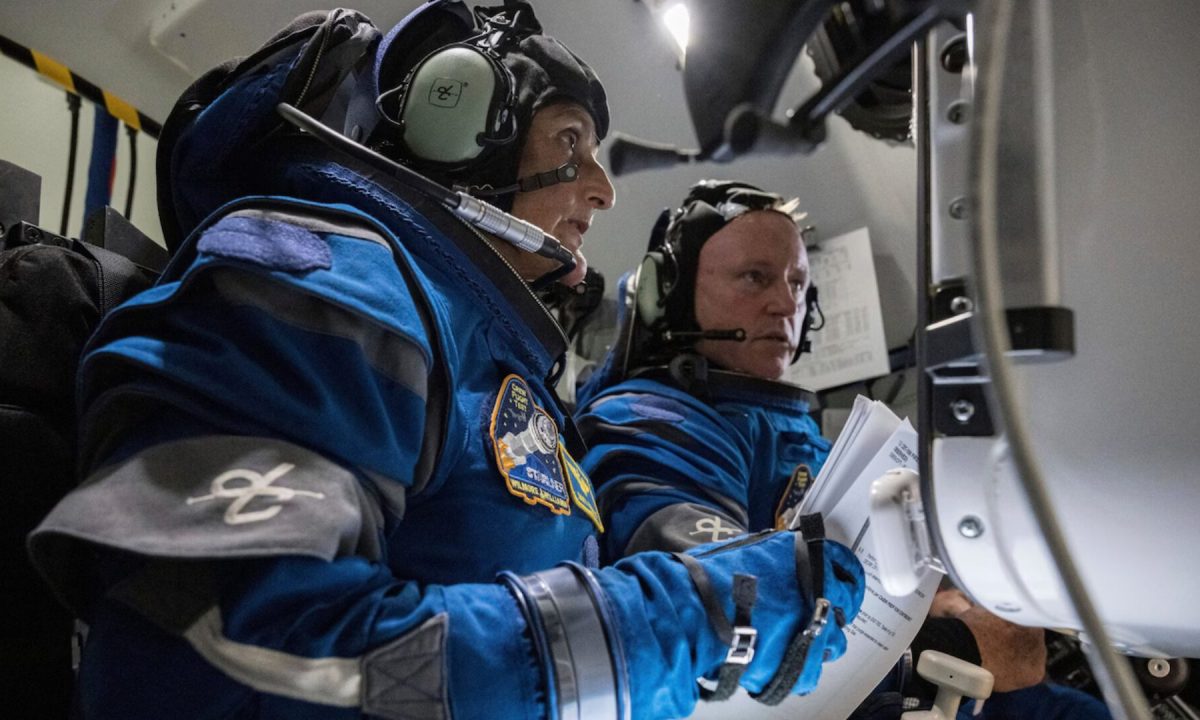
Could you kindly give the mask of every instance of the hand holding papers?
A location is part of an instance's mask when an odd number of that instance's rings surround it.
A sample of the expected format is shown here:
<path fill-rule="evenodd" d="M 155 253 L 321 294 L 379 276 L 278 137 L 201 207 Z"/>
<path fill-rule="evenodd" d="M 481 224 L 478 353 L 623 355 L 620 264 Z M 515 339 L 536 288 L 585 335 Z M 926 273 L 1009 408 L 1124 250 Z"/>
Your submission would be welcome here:
<path fill-rule="evenodd" d="M 900 420 L 884 404 L 859 397 L 811 492 L 802 504 L 801 512 L 824 512 L 827 536 L 852 548 L 866 569 L 867 591 L 861 611 L 847 632 L 848 646 L 845 656 L 826 667 L 817 690 L 802 700 L 816 704 L 820 714 L 806 716 L 832 719 L 845 719 L 897 662 L 925 619 L 941 574 L 929 570 L 923 572 L 911 594 L 902 597 L 888 594 L 880 580 L 877 542 L 896 542 L 894 537 L 883 537 L 872 529 L 869 516 L 872 482 L 896 468 L 917 471 L 917 432 L 907 420 Z"/>
<path fill-rule="evenodd" d="M 817 478 L 802 501 L 799 513 L 825 512 L 827 527 L 829 520 L 828 515 L 843 497 L 847 490 L 864 476 L 880 450 L 887 445 L 902 424 L 908 428 L 911 438 L 902 456 L 873 476 L 862 478 L 867 485 L 885 471 L 894 467 L 908 467 L 916 470 L 915 433 L 906 421 L 902 421 L 882 403 L 870 400 L 860 395 L 855 400 L 851 413 L 846 422 Z"/>
<path fill-rule="evenodd" d="M 793 696 L 774 708 L 757 704 L 742 691 L 726 702 L 701 704 L 692 718 L 764 718 L 771 720 L 802 718 L 809 720 L 844 720 L 888 673 L 912 641 L 927 614 L 941 576 L 928 568 L 920 573 L 913 593 L 900 597 L 889 594 L 882 586 L 876 541 L 895 542 L 893 537 L 880 537 L 870 523 L 870 494 L 873 481 L 897 467 L 917 471 L 917 433 L 907 420 L 901 420 L 882 403 L 859 397 L 823 468 L 801 504 L 800 513 L 822 512 L 828 537 L 851 548 L 865 567 L 868 588 L 860 614 L 846 630 L 848 646 L 842 658 L 825 666 L 817 690 L 806 696 Z"/>

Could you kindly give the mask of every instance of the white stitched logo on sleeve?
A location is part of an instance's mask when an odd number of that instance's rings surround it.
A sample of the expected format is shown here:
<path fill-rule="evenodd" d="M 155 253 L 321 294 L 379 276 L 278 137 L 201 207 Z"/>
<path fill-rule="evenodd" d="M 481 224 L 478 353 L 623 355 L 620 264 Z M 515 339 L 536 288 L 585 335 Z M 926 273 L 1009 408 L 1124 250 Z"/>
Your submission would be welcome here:
<path fill-rule="evenodd" d="M 690 537 L 702 533 L 710 533 L 712 543 L 721 540 L 723 535 L 733 536 L 741 533 L 742 531 L 735 528 L 727 527 L 722 525 L 720 517 L 715 516 L 698 519 L 695 525 L 696 530 L 689 533 Z"/>
<path fill-rule="evenodd" d="M 214 478 L 208 495 L 187 498 L 188 505 L 220 498 L 228 498 L 233 500 L 224 512 L 224 520 L 227 524 L 234 525 L 267 520 L 278 514 L 283 504 L 299 496 L 321 499 L 325 497 L 323 493 L 274 486 L 271 484 L 294 468 L 294 464 L 282 463 L 265 474 L 247 469 L 232 469 Z M 254 498 L 261 496 L 276 499 L 278 503 L 261 510 L 243 511 Z M 248 484 L 231 487 L 231 483 L 236 480 L 245 480 Z"/>

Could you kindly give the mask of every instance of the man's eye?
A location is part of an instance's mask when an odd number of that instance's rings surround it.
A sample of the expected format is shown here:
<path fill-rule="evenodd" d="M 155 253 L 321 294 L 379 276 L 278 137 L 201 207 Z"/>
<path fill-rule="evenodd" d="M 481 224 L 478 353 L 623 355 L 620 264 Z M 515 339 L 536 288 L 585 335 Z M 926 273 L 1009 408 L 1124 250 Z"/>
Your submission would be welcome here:
<path fill-rule="evenodd" d="M 755 270 L 747 271 L 742 274 L 742 278 L 748 282 L 757 285 L 761 285 L 765 283 L 766 277 L 762 272 Z"/>

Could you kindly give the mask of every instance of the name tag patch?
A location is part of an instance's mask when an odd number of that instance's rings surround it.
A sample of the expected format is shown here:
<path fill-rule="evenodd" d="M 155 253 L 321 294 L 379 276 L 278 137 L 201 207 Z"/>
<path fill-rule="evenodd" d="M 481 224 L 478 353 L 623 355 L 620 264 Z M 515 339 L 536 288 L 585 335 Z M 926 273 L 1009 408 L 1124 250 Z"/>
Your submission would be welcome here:
<path fill-rule="evenodd" d="M 802 463 L 796 467 L 790 477 L 789 481 L 780 498 L 775 515 L 775 528 L 780 530 L 788 528 L 811 482 L 811 472 L 808 466 Z"/>
<path fill-rule="evenodd" d="M 489 434 L 495 454 L 497 465 L 509 492 L 531 505 L 543 505 L 556 514 L 569 515 L 571 511 L 570 497 L 558 453 L 559 441 L 557 426 L 551 417 L 534 402 L 531 391 L 523 379 L 516 375 L 509 375 L 505 379 L 497 396 L 492 415 Z"/>

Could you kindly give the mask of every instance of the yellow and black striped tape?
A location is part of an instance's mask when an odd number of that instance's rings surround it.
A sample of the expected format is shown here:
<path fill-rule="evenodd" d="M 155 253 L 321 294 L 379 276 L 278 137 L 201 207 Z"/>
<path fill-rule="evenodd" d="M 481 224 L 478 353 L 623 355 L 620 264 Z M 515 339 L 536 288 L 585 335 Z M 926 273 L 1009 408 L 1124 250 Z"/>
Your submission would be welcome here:
<path fill-rule="evenodd" d="M 70 92 L 81 96 L 106 108 L 109 113 L 129 126 L 141 131 L 157 139 L 161 131 L 161 125 L 139 111 L 124 99 L 97 86 L 78 75 L 61 63 L 37 51 L 23 46 L 3 36 L 0 36 L 0 53 L 13 59 L 33 69 Z"/>

